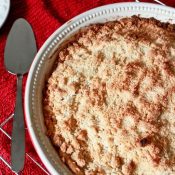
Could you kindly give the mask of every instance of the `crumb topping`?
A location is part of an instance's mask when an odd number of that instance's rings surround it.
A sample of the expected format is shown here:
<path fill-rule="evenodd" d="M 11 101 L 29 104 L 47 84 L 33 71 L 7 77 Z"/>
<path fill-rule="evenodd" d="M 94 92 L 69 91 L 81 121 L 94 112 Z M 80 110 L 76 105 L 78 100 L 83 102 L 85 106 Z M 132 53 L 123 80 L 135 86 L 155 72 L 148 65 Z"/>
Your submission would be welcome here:
<path fill-rule="evenodd" d="M 170 175 L 175 174 L 175 29 L 174 25 L 166 23 L 162 23 L 154 19 L 147 19 L 134 16 L 117 21 L 89 26 L 78 33 L 75 40 L 71 42 L 58 53 L 58 57 L 56 63 L 56 68 L 48 80 L 43 101 L 45 121 L 48 136 L 50 137 L 58 152 L 63 162 L 65 162 L 74 174 L 81 175 L 155 175 L 165 174 Z"/>

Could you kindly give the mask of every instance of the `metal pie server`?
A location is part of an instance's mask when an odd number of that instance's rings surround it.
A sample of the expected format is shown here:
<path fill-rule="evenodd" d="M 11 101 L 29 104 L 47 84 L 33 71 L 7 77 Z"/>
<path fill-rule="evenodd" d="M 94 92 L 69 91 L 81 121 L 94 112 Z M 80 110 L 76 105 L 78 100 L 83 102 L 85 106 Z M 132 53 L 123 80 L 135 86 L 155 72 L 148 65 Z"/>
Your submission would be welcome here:
<path fill-rule="evenodd" d="M 24 120 L 24 116 L 22 102 L 22 83 L 23 75 L 28 72 L 29 69 L 32 62 L 37 51 L 35 39 L 34 34 L 30 25 L 27 21 L 21 18 L 15 21 L 12 27 L 8 36 L 5 48 L 4 60 L 6 69 L 17 77 L 17 87 L 16 102 L 14 115 L 13 120 L 12 138 L 11 153 L 11 157 L 12 169 L 14 172 L 18 172 L 22 170 L 24 166 L 25 156 L 25 135 Z"/>

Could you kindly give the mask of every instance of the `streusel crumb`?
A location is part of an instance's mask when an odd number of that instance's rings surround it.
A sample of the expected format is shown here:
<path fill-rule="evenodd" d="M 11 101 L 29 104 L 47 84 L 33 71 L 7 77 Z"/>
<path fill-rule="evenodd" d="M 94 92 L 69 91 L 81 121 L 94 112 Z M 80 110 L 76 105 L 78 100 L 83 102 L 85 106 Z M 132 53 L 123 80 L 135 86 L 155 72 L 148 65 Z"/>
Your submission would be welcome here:
<path fill-rule="evenodd" d="M 75 39 L 69 43 L 64 48 L 59 51 L 56 63 L 56 67 L 47 82 L 44 100 L 44 107 L 45 123 L 48 131 L 47 133 L 55 146 L 63 162 L 71 169 L 74 174 L 81 175 L 171 175 L 175 174 L 175 26 L 167 23 L 162 23 L 152 18 L 148 19 L 135 17 L 122 19 L 118 21 L 92 25 L 84 29 L 75 35 Z"/>

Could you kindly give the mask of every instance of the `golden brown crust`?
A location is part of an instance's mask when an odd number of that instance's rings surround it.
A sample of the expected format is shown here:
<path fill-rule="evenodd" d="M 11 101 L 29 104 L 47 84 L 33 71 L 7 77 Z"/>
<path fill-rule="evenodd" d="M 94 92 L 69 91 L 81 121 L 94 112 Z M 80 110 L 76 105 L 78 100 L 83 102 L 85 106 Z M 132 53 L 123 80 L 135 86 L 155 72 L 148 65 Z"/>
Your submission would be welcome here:
<path fill-rule="evenodd" d="M 59 53 L 58 59 L 56 62 L 56 67 L 48 81 L 44 97 L 44 113 L 48 134 L 54 144 L 57 148 L 61 158 L 75 174 L 95 175 L 114 174 L 120 175 L 165 174 L 171 175 L 175 174 L 175 76 L 175 26 L 168 23 L 162 23 L 152 18 L 148 19 L 140 18 L 135 16 L 117 21 L 93 25 L 84 29 L 77 34 L 74 41 L 69 42 Z"/>

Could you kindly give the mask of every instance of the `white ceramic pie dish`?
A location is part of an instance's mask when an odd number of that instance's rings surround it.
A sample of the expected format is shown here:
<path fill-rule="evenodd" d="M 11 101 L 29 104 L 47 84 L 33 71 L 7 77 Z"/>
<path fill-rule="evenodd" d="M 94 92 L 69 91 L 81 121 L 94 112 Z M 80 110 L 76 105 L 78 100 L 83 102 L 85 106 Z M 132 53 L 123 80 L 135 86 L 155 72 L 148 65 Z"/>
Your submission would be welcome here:
<path fill-rule="evenodd" d="M 175 9 L 173 8 L 147 3 L 118 3 L 116 4 L 108 5 L 93 9 L 82 14 L 72 19 L 66 23 L 54 32 L 47 40 L 41 48 L 37 54 L 34 60 L 30 69 L 26 86 L 25 97 L 25 107 L 26 121 L 31 138 L 35 148 L 38 154 L 46 167 L 51 174 L 54 175 L 61 174 L 59 175 L 68 174 L 72 174 L 60 160 L 58 155 L 49 140 L 45 133 L 45 128 L 42 109 L 42 92 L 45 84 L 45 80 L 54 62 L 56 56 L 56 52 L 59 48 L 60 44 L 64 43 L 73 33 L 78 31 L 82 27 L 89 25 L 93 23 L 99 23 L 118 19 L 124 17 L 135 15 L 139 15 L 146 18 L 153 17 L 161 21 L 175 23 Z"/>

